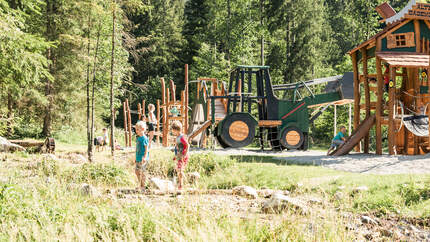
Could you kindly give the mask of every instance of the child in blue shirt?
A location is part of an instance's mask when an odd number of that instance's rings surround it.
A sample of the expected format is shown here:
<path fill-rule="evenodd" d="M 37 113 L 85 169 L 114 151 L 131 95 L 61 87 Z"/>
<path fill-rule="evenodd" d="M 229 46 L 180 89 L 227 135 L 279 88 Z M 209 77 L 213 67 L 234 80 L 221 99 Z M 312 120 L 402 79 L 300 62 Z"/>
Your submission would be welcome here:
<path fill-rule="evenodd" d="M 144 134 L 146 129 L 146 123 L 142 121 L 138 121 L 135 126 L 137 136 L 136 137 L 136 145 L 135 172 L 138 179 L 139 185 L 141 190 L 145 189 L 146 181 L 145 170 L 146 172 L 146 167 L 149 161 L 149 155 L 148 144 L 149 142 L 147 136 Z"/>
<path fill-rule="evenodd" d="M 331 151 L 335 149 L 341 145 L 345 143 L 346 139 L 345 137 L 346 131 L 346 130 L 345 126 L 340 126 L 340 130 L 336 136 L 332 139 L 332 142 L 330 147 L 328 151 L 327 150 L 327 155 L 329 155 Z"/>

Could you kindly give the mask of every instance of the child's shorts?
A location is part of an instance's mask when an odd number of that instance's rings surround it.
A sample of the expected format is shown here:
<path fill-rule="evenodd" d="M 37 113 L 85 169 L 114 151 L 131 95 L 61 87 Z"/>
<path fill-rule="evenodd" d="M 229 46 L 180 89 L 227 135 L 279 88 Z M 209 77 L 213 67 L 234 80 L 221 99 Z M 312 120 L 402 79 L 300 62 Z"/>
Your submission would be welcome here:
<path fill-rule="evenodd" d="M 136 162 L 135 170 L 142 171 L 146 171 L 146 166 L 147 168 L 148 161 L 144 162 L 142 161 L 140 162 Z"/>
<path fill-rule="evenodd" d="M 335 148 L 345 143 L 344 142 L 343 140 L 332 140 L 332 142 L 330 148 Z"/>

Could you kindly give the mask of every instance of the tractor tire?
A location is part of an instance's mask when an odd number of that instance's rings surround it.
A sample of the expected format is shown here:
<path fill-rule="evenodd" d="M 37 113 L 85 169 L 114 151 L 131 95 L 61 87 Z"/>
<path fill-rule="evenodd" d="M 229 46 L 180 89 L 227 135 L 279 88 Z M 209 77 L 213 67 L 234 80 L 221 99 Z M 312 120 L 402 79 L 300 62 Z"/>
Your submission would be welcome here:
<path fill-rule="evenodd" d="M 227 148 L 231 147 L 227 145 L 218 134 L 218 129 L 219 123 L 215 128 L 214 133 L 215 139 L 216 137 L 217 142 L 221 147 L 225 149 L 226 148 Z"/>
<path fill-rule="evenodd" d="M 287 128 L 282 132 L 280 141 L 283 146 L 290 150 L 295 149 L 299 149 L 303 144 L 305 140 L 305 136 L 303 132 L 298 128 L 294 126 L 292 126 Z"/>
<path fill-rule="evenodd" d="M 244 147 L 250 145 L 253 141 L 255 137 L 255 132 L 256 126 L 255 122 L 249 115 L 241 113 L 237 113 L 226 117 L 223 121 L 221 127 L 222 127 L 221 132 L 220 138 L 229 146 L 233 148 L 237 148 Z"/>

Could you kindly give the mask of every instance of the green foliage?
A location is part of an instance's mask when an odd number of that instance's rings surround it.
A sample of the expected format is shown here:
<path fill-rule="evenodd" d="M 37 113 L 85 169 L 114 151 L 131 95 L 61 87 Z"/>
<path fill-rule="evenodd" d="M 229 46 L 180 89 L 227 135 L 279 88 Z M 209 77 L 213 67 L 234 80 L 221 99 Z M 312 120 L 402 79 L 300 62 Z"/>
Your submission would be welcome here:
<path fill-rule="evenodd" d="M 82 183 L 88 183 L 96 185 L 102 185 L 117 186 L 130 185 L 132 177 L 130 175 L 127 170 L 120 166 L 113 164 L 104 164 L 98 163 L 94 164 L 92 163 L 88 163 L 76 168 L 72 168 L 64 171 L 63 176 L 67 182 Z"/>
<path fill-rule="evenodd" d="M 430 183 L 428 182 L 424 183 L 423 181 L 422 183 L 410 182 L 411 183 L 406 183 L 399 186 L 399 191 L 402 196 L 405 200 L 405 205 L 409 206 L 410 205 L 419 203 L 430 199 Z"/>

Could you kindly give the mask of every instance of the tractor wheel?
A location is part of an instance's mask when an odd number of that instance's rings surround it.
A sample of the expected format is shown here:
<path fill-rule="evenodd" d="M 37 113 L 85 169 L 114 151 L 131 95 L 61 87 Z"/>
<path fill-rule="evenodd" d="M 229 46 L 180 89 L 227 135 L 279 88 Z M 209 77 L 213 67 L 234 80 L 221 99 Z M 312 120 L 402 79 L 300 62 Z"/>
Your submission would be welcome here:
<path fill-rule="evenodd" d="M 253 142 L 255 135 L 255 129 L 256 127 L 255 122 L 250 116 L 246 114 L 239 113 L 233 115 L 227 116 L 225 120 L 222 123 L 221 136 L 220 138 L 229 146 L 234 148 L 238 148 L 247 146 Z"/>
<path fill-rule="evenodd" d="M 301 147 L 304 142 L 305 138 L 304 134 L 303 133 L 299 128 L 293 126 L 285 129 L 282 133 L 280 141 L 282 145 L 288 149 L 297 149 Z"/>
<path fill-rule="evenodd" d="M 218 126 L 219 126 L 218 124 L 215 128 L 214 133 L 214 135 L 219 145 L 223 148 L 228 148 L 231 147 L 227 145 L 218 134 Z"/>

